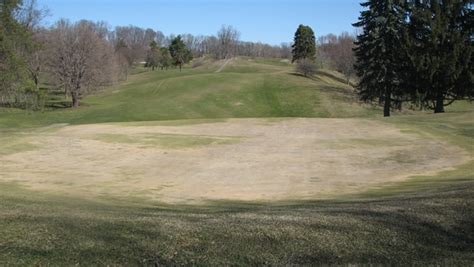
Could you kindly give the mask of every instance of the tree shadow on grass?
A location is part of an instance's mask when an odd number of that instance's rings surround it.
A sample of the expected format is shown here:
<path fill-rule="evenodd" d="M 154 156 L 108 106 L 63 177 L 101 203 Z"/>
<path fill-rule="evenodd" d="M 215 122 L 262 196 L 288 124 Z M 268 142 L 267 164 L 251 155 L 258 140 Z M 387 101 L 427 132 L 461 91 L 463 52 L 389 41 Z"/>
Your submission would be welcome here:
<path fill-rule="evenodd" d="M 311 76 L 305 76 L 302 74 L 295 72 L 288 73 L 291 75 L 310 79 L 317 82 L 326 82 L 320 77 L 326 77 L 338 82 L 347 86 L 355 87 L 357 85 L 352 82 L 348 83 L 346 79 L 338 76 L 329 72 L 322 70 L 316 70 L 315 75 Z"/>
<path fill-rule="evenodd" d="M 0 198 L 5 205 L 0 207 L 1 227 L 10 231 L 25 229 L 25 234 L 7 242 L 0 242 L 0 255 L 6 251 L 11 258 L 41 259 L 43 263 L 76 264 L 164 264 L 168 265 L 193 264 L 203 265 L 216 264 L 266 264 L 275 265 L 298 264 L 437 264 L 465 264 L 474 261 L 474 183 L 468 183 L 460 187 L 451 187 L 427 192 L 384 199 L 352 201 L 314 201 L 274 204 L 216 203 L 205 206 L 140 205 L 113 204 L 78 201 L 63 201 L 45 198 L 36 202 L 34 197 L 29 201 L 22 197 Z M 11 213 L 11 207 L 15 207 L 16 216 L 4 216 Z"/>
<path fill-rule="evenodd" d="M 351 86 L 355 86 L 354 84 L 349 82 L 349 84 L 345 78 L 341 77 L 329 72 L 321 70 L 317 70 L 316 73 L 316 75 L 320 76 L 324 76 L 336 81 L 343 84 Z"/>

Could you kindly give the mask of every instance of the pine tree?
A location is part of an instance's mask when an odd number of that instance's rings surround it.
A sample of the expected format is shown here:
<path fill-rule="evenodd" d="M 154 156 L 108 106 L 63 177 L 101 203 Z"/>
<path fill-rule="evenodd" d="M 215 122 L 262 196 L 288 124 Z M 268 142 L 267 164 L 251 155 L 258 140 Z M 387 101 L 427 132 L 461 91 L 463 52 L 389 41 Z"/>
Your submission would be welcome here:
<path fill-rule="evenodd" d="M 173 39 L 171 44 L 169 48 L 172 59 L 173 57 L 174 65 L 179 66 L 180 72 L 182 68 L 182 65 L 187 63 L 192 60 L 192 54 L 191 52 L 186 46 L 182 40 L 180 35 L 179 35 L 174 39 Z"/>
<path fill-rule="evenodd" d="M 402 87 L 402 82 L 404 73 L 403 69 L 406 59 L 405 44 L 406 12 L 403 0 L 371 0 L 361 4 L 363 7 L 369 9 L 362 12 L 358 22 L 353 25 L 356 27 L 362 28 L 363 32 L 357 38 L 355 51 L 356 59 L 356 63 L 355 68 L 360 79 L 357 89 L 361 99 L 368 102 L 375 101 L 383 103 L 384 109 L 384 116 L 390 116 L 391 107 L 400 107 L 405 93 Z"/>
<path fill-rule="evenodd" d="M 313 31 L 310 26 L 299 25 L 294 37 L 294 43 L 292 46 L 292 52 L 293 56 L 292 61 L 293 62 L 304 59 L 314 60 L 316 52 L 316 46 L 315 35 Z"/>
<path fill-rule="evenodd" d="M 414 74 L 410 80 L 416 92 L 418 103 L 427 108 L 433 109 L 435 113 L 444 113 L 444 107 L 459 99 L 474 97 L 473 60 L 474 55 L 473 46 L 473 31 L 472 27 L 473 13 L 468 0 L 439 0 L 423 1 L 417 0 L 411 2 L 412 12 L 410 18 L 409 30 L 410 34 L 410 57 L 412 64 L 411 72 Z"/>
<path fill-rule="evenodd" d="M 17 104 L 17 97 L 27 90 L 35 88 L 28 74 L 28 68 L 26 60 L 26 56 L 33 46 L 31 36 L 27 29 L 16 20 L 15 15 L 19 10 L 21 5 L 21 0 L 0 0 L 0 104 Z"/>

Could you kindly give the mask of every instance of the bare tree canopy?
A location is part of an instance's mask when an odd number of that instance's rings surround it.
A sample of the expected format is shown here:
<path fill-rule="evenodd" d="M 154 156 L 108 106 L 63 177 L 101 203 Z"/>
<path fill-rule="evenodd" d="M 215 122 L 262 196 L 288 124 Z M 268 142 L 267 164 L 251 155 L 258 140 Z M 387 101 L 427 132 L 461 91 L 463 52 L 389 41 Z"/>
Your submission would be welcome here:
<path fill-rule="evenodd" d="M 23 0 L 20 7 L 17 11 L 15 16 L 19 23 L 23 25 L 28 29 L 33 29 L 39 27 L 41 21 L 45 18 L 50 15 L 50 10 L 45 7 L 40 7 L 37 0 Z"/>
<path fill-rule="evenodd" d="M 223 59 L 225 58 L 229 58 L 236 55 L 236 49 L 240 36 L 240 32 L 231 26 L 229 26 L 223 25 L 217 34 L 217 37 L 219 41 L 219 51 L 218 58 Z"/>
<path fill-rule="evenodd" d="M 61 20 L 52 28 L 49 37 L 49 67 L 52 72 L 55 83 L 57 86 L 64 89 L 65 93 L 72 97 L 72 103 L 73 107 L 78 107 L 80 99 L 92 90 L 96 90 L 99 86 L 107 84 L 114 81 L 114 56 L 112 47 L 97 31 L 97 25 L 91 22 L 85 21 L 81 21 L 77 23 L 71 23 L 66 20 Z"/>
<path fill-rule="evenodd" d="M 356 39 L 355 36 L 350 34 L 346 32 L 344 32 L 338 36 L 331 34 L 318 38 L 318 56 L 323 66 L 331 68 L 336 70 L 344 74 L 348 82 L 351 77 L 355 75 L 354 65 L 355 63 L 355 55 L 353 50 L 355 47 L 354 43 Z"/>

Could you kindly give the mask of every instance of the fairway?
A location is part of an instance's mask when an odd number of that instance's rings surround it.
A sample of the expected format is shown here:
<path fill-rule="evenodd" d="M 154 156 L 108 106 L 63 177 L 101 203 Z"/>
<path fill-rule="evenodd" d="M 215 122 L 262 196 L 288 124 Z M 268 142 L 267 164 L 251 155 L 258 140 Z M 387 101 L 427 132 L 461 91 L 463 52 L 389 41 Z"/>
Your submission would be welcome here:
<path fill-rule="evenodd" d="M 400 181 L 415 175 L 431 175 L 464 163 L 469 159 L 466 151 L 435 138 L 423 138 L 417 134 L 404 133 L 398 128 L 382 123 L 369 120 L 357 119 L 232 119 L 219 121 L 174 121 L 161 126 L 159 122 L 101 124 L 51 127 L 23 136 L 21 142 L 31 145 L 29 150 L 1 156 L 0 180 L 15 182 L 30 189 L 86 197 L 136 197 L 161 202 L 195 204 L 211 200 L 254 201 L 309 200 L 328 198 L 354 193 Z"/>
<path fill-rule="evenodd" d="M 470 0 L 442 1 L 396 1 L 374 0 L 347 1 L 267 0 L 94 1 L 0 0 L 0 266 L 413 266 L 474 266 L 474 34 L 473 30 L 474 6 Z"/>
<path fill-rule="evenodd" d="M 336 72 L 322 69 L 312 78 L 295 75 L 292 64 L 278 60 L 235 58 L 229 61 L 210 62 L 194 69 L 151 71 L 140 69 L 126 81 L 86 98 L 79 109 L 51 108 L 31 113 L 20 109 L 0 108 L 0 265 L 110 265 L 114 266 L 159 265 L 311 265 L 315 263 L 350 264 L 425 264 L 470 265 L 474 260 L 472 228 L 474 210 L 473 171 L 474 105 L 463 101 L 451 106 L 446 114 L 434 115 L 407 109 L 388 119 L 380 117 L 380 108 L 358 102 L 353 88 Z M 49 100 L 54 107 L 60 107 L 65 100 L 62 95 Z"/>

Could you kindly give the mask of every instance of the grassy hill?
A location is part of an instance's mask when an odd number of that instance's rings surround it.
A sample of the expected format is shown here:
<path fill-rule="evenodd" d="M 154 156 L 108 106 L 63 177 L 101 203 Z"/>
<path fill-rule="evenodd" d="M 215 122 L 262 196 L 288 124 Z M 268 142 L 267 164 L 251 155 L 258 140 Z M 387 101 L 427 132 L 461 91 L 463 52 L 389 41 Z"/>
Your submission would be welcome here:
<path fill-rule="evenodd" d="M 374 116 L 379 111 L 358 103 L 351 87 L 346 85 L 338 74 L 330 71 L 321 70 L 314 79 L 305 78 L 293 73 L 293 65 L 276 60 L 256 60 L 239 59 L 231 61 L 221 72 L 215 73 L 221 63 L 206 64 L 194 69 L 188 67 L 181 72 L 174 69 L 166 71 L 148 71 L 133 75 L 127 82 L 107 89 L 99 94 L 88 97 L 83 101 L 83 106 L 78 110 L 47 110 L 42 113 L 28 113 L 23 111 L 0 109 L 0 127 L 43 126 L 56 123 L 82 124 L 87 123 L 141 121 L 222 118 L 297 117 L 359 117 Z M 66 101 L 60 96 L 56 101 Z"/>
<path fill-rule="evenodd" d="M 105 122 L 125 122 L 129 125 L 180 125 L 217 121 L 223 118 L 267 118 L 286 117 L 361 118 L 372 123 L 392 126 L 398 131 L 432 139 L 464 149 L 471 159 L 468 163 L 436 174 L 412 177 L 406 180 L 335 199 L 300 201 L 258 202 L 219 201 L 202 205 L 171 205 L 130 198 L 81 198 L 64 193 L 32 191 L 22 186 L 20 174 L 18 183 L 0 182 L 0 265 L 111 265 L 115 266 L 156 265 L 314 265 L 323 264 L 346 265 L 447 265 L 466 266 L 474 263 L 474 182 L 473 171 L 474 105 L 462 101 L 448 109 L 448 113 L 436 115 L 410 111 L 408 116 L 399 115 L 382 120 L 380 109 L 358 103 L 351 87 L 347 86 L 337 73 L 321 69 L 313 80 L 293 74 L 293 66 L 278 60 L 255 60 L 241 59 L 231 61 L 221 72 L 217 72 L 222 62 L 204 64 L 194 69 L 159 71 L 138 71 L 126 82 L 86 98 L 82 107 L 76 110 L 58 108 L 37 112 L 0 108 L 0 156 L 36 149 L 21 138 L 52 130 L 44 127 L 53 124 L 91 124 Z M 81 143 L 75 143 L 76 149 L 81 150 Z"/>

